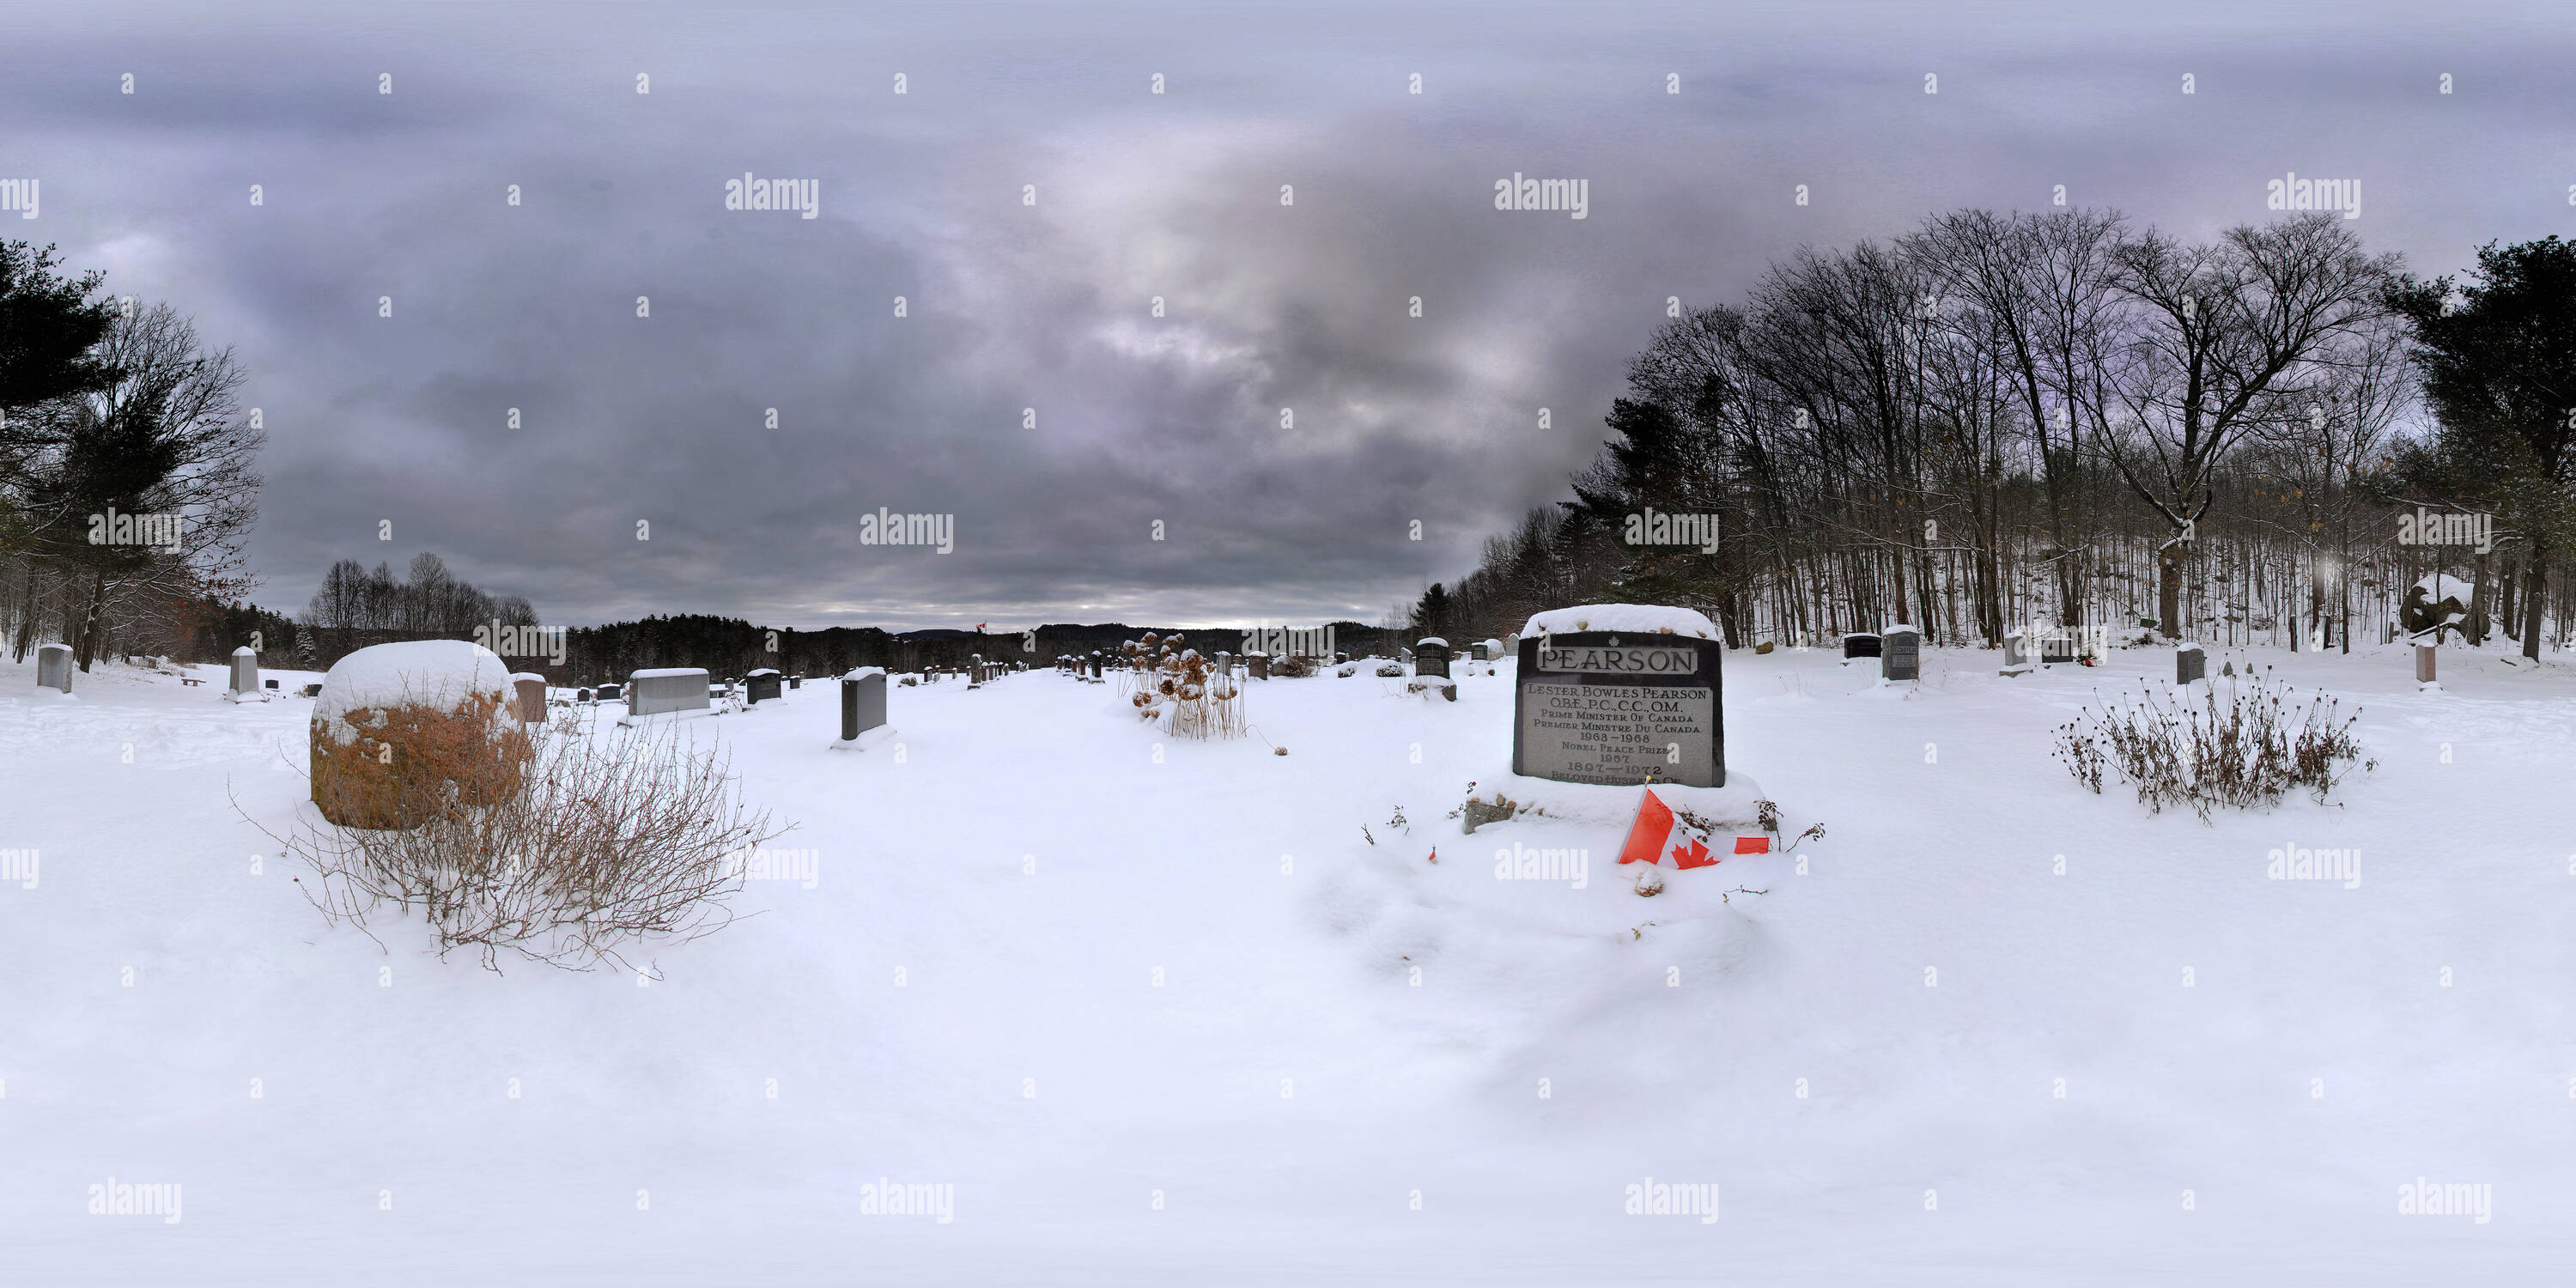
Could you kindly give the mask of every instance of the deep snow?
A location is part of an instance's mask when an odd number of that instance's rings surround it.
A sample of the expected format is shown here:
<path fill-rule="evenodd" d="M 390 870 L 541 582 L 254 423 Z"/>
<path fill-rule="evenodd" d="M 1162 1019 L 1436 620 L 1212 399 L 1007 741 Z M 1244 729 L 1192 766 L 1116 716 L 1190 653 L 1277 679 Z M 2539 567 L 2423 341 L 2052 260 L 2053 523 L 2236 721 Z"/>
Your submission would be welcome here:
<path fill-rule="evenodd" d="M 327 928 L 248 814 L 282 833 L 302 802 L 307 675 L 280 671 L 281 699 L 241 707 L 162 675 L 103 667 L 62 698 L 0 663 L 0 849 L 38 851 L 36 882 L 0 885 L 0 1282 L 437 1283 L 2557 1283 L 2576 1246 L 2576 1028 L 2571 1028 L 2576 673 L 2445 648 L 2441 692 L 2415 693 L 2406 647 L 2251 659 L 2343 697 L 2378 768 L 2332 804 L 2198 820 L 2082 792 L 2049 756 L 2049 732 L 2090 695 L 2172 676 L 2170 649 L 2001 679 L 1997 651 L 1925 649 L 1921 685 L 1878 687 L 1875 666 L 1816 650 L 1729 654 L 1724 675 L 1729 769 L 1829 835 L 1792 855 L 1732 856 L 1640 900 L 1613 867 L 1631 804 L 1508 775 L 1511 661 L 1431 704 L 1372 674 L 1249 683 L 1244 741 L 1181 743 L 1137 723 L 1118 692 L 1044 671 L 890 692 L 894 742 L 839 756 L 830 683 L 688 725 L 727 746 L 755 804 L 791 821 L 720 934 L 655 954 L 663 981 L 435 959 L 415 924 Z M 91 1184 L 180 1183 L 184 1219 L 86 1214 Z M 2266 879 L 2268 850 L 2358 847 L 2360 883 Z M 2399 1215 L 2401 1184 L 2489 1184 L 2493 1218 Z M 1721 1217 L 1624 1215 L 1628 1185 L 1715 1183 Z M 860 1214 L 878 1181 L 953 1186 L 953 1219 Z M 1496 853 L 1586 850 L 1585 882 L 1496 879 Z M 1459 833 L 1469 781 L 1550 811 Z"/>

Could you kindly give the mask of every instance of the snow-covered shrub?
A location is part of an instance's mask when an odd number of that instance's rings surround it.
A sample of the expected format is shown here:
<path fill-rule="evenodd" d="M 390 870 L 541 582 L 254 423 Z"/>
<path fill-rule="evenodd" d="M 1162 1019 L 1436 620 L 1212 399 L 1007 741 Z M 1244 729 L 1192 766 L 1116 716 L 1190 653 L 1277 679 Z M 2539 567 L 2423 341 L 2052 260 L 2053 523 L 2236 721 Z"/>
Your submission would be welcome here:
<path fill-rule="evenodd" d="M 2188 804 L 2205 823 L 2214 807 L 2271 805 L 2292 789 L 2306 787 L 2321 804 L 2362 755 L 2351 730 L 2359 714 L 2337 721 L 2338 702 L 2320 694 L 2303 709 L 2289 705 L 2292 690 L 2248 671 L 2244 677 L 2205 682 L 2196 705 L 2188 686 L 2178 691 L 2150 686 L 2138 695 L 2086 709 L 2056 732 L 2056 756 L 2080 782 L 2098 795 L 2105 770 L 2132 787 L 2151 812 Z M 2375 770 L 2375 761 L 2362 761 L 2363 771 Z"/>
<path fill-rule="evenodd" d="M 440 954 L 470 946 L 493 969 L 501 951 L 571 969 L 631 965 L 622 954 L 642 940 L 694 938 L 730 922 L 723 898 L 741 887 L 734 856 L 774 836 L 766 814 L 746 815 L 723 759 L 683 741 L 687 727 L 668 723 L 590 732 L 569 714 L 561 724 L 536 726 L 512 790 L 482 801 L 428 779 L 400 779 L 391 806 L 408 826 L 368 828 L 313 826 L 279 842 L 318 874 L 304 890 L 327 918 L 367 927 L 370 916 L 388 902 L 405 914 L 418 910 L 436 933 Z"/>
<path fill-rule="evenodd" d="M 1307 678 L 1316 674 L 1317 668 L 1313 659 L 1300 653 L 1272 659 L 1269 664 L 1269 674 L 1275 678 Z"/>
<path fill-rule="evenodd" d="M 485 806 L 515 791 L 530 745 L 516 718 L 508 667 L 491 651 L 464 641 L 420 641 L 373 646 L 350 653 L 326 674 L 308 726 L 311 797 L 327 821 L 345 828 L 409 828 L 454 801 L 467 806 Z"/>
<path fill-rule="evenodd" d="M 1406 673 L 1402 663 L 1389 661 L 1380 663 L 1375 670 L 1375 675 L 1381 678 L 1403 678 Z"/>

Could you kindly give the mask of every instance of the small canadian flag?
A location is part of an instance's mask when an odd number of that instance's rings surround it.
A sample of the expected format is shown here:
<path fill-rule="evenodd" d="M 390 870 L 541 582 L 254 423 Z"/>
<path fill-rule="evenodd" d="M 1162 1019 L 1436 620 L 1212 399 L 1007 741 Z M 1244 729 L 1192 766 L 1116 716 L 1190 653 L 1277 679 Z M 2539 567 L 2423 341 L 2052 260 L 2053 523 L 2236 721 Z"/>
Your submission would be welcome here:
<path fill-rule="evenodd" d="M 1675 867 L 1683 870 L 1714 865 L 1721 860 L 1711 849 L 1709 834 L 1686 825 L 1648 788 L 1620 855 L 1619 864 L 1644 863 L 1660 865 L 1663 859 L 1670 856 Z M 1740 836 L 1732 838 L 1734 854 L 1755 854 L 1769 852 L 1769 836 Z"/>

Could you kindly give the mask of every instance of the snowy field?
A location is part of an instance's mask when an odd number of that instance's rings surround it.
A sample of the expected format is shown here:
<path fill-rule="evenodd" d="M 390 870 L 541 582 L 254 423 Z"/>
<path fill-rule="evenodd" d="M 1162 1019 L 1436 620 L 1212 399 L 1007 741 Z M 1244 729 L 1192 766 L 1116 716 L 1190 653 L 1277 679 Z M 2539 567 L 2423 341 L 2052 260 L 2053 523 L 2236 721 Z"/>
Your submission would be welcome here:
<path fill-rule="evenodd" d="M 692 726 L 726 743 L 752 803 L 798 825 L 772 847 L 810 853 L 813 880 L 751 881 L 730 929 L 656 954 L 663 980 L 437 959 L 417 923 L 327 928 L 251 818 L 284 832 L 303 803 L 307 699 L 235 706 L 161 674 L 102 667 L 64 699 L 0 664 L 0 849 L 37 851 L 35 879 L 0 886 L 0 1284 L 1614 1284 L 2564 1284 L 2576 1232 L 2576 673 L 2446 649 L 2441 693 L 2417 693 L 2402 649 L 2254 659 L 2341 697 L 2377 767 L 2325 805 L 2198 819 L 2080 790 L 2049 754 L 2050 735 L 2090 693 L 2172 674 L 2166 649 L 2004 680 L 1994 652 L 1926 649 L 1922 684 L 1895 690 L 1821 652 L 1726 659 L 1727 761 L 1822 841 L 1674 875 L 1663 897 L 1639 899 L 1613 866 L 1627 822 L 1561 785 L 1509 779 L 1511 675 L 1462 677 L 1456 705 L 1426 703 L 1367 673 L 1251 685 L 1244 741 L 1175 742 L 1131 718 L 1116 689 L 1042 673 L 889 691 L 894 744 L 840 754 L 829 684 Z M 2267 879 L 2267 852 L 2289 846 L 2361 850 L 2357 881 Z M 183 1217 L 89 1215 L 91 1185 L 179 1184 Z M 1584 881 L 1497 880 L 1496 850 L 1584 849 Z M 2401 1185 L 2488 1185 L 2490 1216 L 2400 1215 Z M 1626 1214 L 1630 1185 L 1714 1185 L 1718 1216 Z M 1468 782 L 1562 812 L 1459 833 Z M 945 1187 L 945 1216 L 871 1213 L 880 1183 Z"/>

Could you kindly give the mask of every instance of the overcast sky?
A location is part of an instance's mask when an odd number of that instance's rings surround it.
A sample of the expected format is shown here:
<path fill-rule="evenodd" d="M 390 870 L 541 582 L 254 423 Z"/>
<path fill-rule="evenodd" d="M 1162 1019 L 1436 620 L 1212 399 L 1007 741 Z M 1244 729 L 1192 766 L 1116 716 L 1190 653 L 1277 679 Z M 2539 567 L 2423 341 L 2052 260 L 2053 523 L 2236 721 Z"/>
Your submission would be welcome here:
<path fill-rule="evenodd" d="M 425 548 L 489 591 L 525 594 L 552 624 L 707 611 L 773 625 L 914 627 L 1109 620 L 1215 626 L 1367 619 L 1472 566 L 1481 541 L 1591 460 L 1627 359 L 1663 320 L 1665 301 L 1734 302 L 1767 262 L 1798 247 L 1897 234 L 1933 210 L 2105 204 L 2187 236 L 2267 218 L 2265 181 L 2290 173 L 2361 181 L 2363 237 L 2426 273 L 2458 271 L 2482 242 L 2576 232 L 2576 19 L 2567 5 L 1936 5 L 927 5 L 914 8 L 560 3 L 161 7 L 0 0 L 0 177 L 41 180 L 39 217 L 0 214 L 0 237 L 53 243 L 120 293 L 171 301 L 242 358 L 268 433 L 261 519 L 248 551 L 263 605 L 299 609 L 334 558 L 402 563 Z M 954 553 L 860 544 L 858 516 L 878 510 L 954 514 Z M 1494 210 L 1494 181 L 1515 174 L 1587 181 L 1587 216 Z M 744 176 L 815 181 L 818 215 L 725 209 L 725 182 Z"/>

